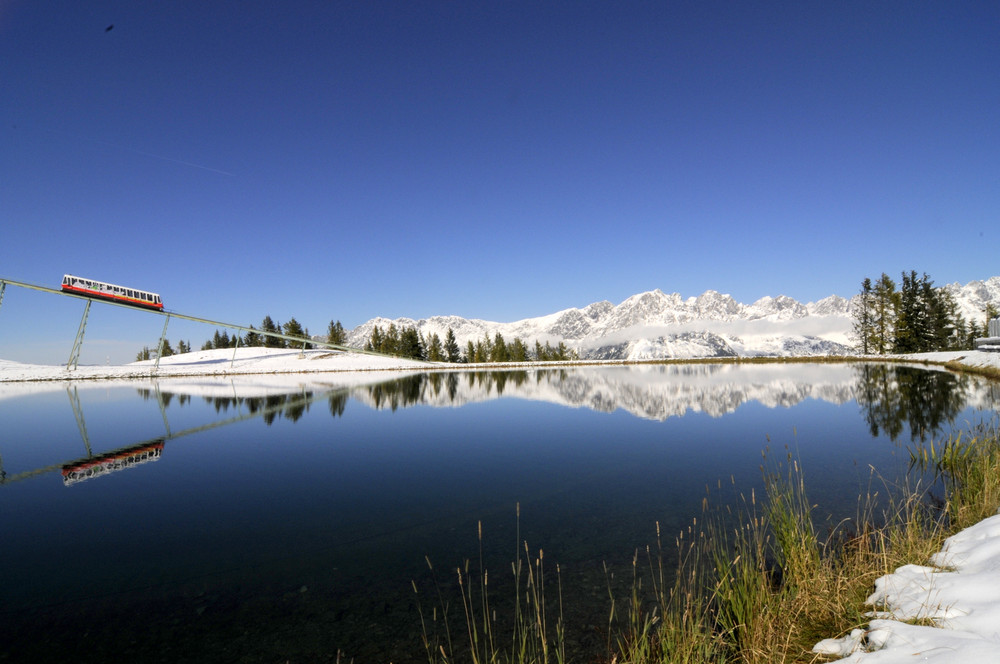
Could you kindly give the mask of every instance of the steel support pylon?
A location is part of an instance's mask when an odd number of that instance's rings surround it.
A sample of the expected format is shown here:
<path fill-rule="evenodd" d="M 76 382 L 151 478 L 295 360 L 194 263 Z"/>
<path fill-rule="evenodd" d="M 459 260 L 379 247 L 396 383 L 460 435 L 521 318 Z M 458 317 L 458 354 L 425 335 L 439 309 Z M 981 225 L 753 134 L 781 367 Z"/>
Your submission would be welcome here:
<path fill-rule="evenodd" d="M 67 366 L 67 370 L 73 370 L 77 368 L 85 330 L 91 304 L 91 300 L 87 299 L 85 307 L 85 310 L 76 336 Z"/>

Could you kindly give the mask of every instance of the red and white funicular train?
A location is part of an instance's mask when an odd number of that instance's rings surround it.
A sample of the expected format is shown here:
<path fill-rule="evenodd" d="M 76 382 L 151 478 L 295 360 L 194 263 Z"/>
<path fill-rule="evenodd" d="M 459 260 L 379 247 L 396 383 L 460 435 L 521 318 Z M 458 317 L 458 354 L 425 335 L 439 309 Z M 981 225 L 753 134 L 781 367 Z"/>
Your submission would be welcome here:
<path fill-rule="evenodd" d="M 160 295 L 140 290 L 82 278 L 71 275 L 64 275 L 61 288 L 65 292 L 69 292 L 85 296 L 117 302 L 128 305 L 158 310 L 164 310 Z"/>

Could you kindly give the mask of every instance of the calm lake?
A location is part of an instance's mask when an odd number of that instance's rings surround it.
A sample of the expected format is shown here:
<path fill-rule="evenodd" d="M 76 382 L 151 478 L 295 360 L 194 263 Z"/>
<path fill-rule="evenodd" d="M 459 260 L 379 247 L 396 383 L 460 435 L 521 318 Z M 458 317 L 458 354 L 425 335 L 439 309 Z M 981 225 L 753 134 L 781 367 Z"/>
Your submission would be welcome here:
<path fill-rule="evenodd" d="M 418 603 L 429 624 L 447 603 L 453 631 L 466 629 L 454 571 L 468 560 L 475 575 L 484 567 L 496 589 L 490 604 L 502 611 L 511 594 L 503 590 L 516 555 L 543 550 L 547 580 L 561 584 L 569 644 L 578 653 L 601 655 L 610 606 L 608 572 L 629 579 L 634 551 L 656 543 L 657 522 L 669 557 L 675 536 L 701 514 L 703 498 L 720 503 L 761 488 L 762 453 L 779 462 L 790 452 L 800 460 L 820 527 L 856 513 L 859 496 L 905 473 L 913 441 L 938 439 L 995 418 L 998 390 L 989 382 L 939 371 L 888 365 L 697 364 L 412 375 L 386 382 L 380 374 L 97 382 L 0 384 L 0 661 L 259 662 L 335 661 L 426 662 Z"/>

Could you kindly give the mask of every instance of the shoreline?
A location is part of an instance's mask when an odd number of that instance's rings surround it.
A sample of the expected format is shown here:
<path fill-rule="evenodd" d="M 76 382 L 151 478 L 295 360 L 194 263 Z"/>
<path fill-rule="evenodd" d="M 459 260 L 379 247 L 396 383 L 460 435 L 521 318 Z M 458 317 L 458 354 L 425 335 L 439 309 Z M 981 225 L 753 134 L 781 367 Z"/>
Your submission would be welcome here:
<path fill-rule="evenodd" d="M 492 370 L 515 370 L 585 366 L 627 366 L 693 364 L 783 363 L 845 363 L 870 362 L 915 363 L 951 370 L 977 373 L 991 377 L 1000 377 L 1000 353 L 981 351 L 956 351 L 910 355 L 876 356 L 836 356 L 671 358 L 626 360 L 579 360 L 535 362 L 462 364 L 429 362 L 364 353 L 334 352 L 324 349 L 277 349 L 247 348 L 197 351 L 163 358 L 156 369 L 154 359 L 122 365 L 83 365 L 71 370 L 63 365 L 46 365 L 26 364 L 0 359 L 0 383 L 53 381 L 68 382 L 95 380 L 142 380 L 177 377 L 228 377 L 244 375 L 365 373 L 378 372 L 438 372 Z"/>

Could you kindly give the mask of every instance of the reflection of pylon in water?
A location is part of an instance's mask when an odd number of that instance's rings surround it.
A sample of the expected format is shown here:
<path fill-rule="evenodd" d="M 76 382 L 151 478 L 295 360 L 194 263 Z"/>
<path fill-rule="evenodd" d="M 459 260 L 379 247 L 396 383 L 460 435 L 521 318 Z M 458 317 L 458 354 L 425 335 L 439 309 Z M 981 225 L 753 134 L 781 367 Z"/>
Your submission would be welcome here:
<path fill-rule="evenodd" d="M 252 408 L 248 413 L 242 410 L 242 400 L 234 393 L 233 400 L 239 407 L 240 413 L 233 417 L 177 431 L 172 431 L 166 413 L 171 394 L 161 392 L 158 383 L 155 388 L 158 403 L 167 434 L 158 436 L 122 447 L 94 454 L 83 414 L 83 409 L 76 385 L 67 386 L 67 393 L 86 451 L 86 457 L 40 467 L 8 476 L 0 456 L 0 485 L 27 479 L 56 471 L 61 471 L 64 484 L 70 485 L 85 479 L 107 475 L 112 472 L 125 469 L 159 459 L 167 441 L 256 418 L 267 418 L 283 412 L 288 413 L 302 412 L 316 400 L 348 395 L 348 388 L 315 393 L 309 391 L 288 395 L 274 403 L 263 404 L 262 408 Z"/>
<path fill-rule="evenodd" d="M 78 426 L 82 438 L 86 448 L 88 457 L 92 457 L 92 452 L 82 410 L 80 404 L 78 391 L 76 385 L 67 386 L 67 392 Z"/>

